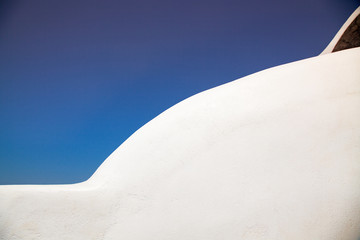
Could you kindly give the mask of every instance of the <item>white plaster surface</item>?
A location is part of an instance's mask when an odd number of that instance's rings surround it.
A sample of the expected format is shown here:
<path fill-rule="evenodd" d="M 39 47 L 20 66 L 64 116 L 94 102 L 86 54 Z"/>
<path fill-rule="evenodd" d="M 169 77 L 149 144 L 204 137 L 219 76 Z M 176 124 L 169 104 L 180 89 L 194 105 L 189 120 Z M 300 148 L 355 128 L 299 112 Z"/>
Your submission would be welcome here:
<path fill-rule="evenodd" d="M 91 240 L 201 240 L 285 240 L 356 240 L 360 235 L 360 47 L 320 56 L 268 69 L 198 94 L 183 101 L 161 114 L 137 131 L 112 154 L 105 161 L 88 181 L 71 185 L 0 186 L 0 240 L 26 240 L 30 239 L 49 240 Z"/>

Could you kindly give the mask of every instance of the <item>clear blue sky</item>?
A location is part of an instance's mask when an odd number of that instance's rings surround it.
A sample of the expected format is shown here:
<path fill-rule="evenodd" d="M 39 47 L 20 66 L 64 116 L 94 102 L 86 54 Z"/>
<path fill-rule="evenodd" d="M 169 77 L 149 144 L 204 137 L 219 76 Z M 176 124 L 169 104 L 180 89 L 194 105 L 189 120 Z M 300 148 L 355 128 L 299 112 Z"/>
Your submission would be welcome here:
<path fill-rule="evenodd" d="M 80 0 L 34 0 L 0 1 L 0 184 L 71 183 L 86 180 L 112 151 L 113 151 L 136 130 L 163 111 L 180 101 L 194 94 L 269 67 L 318 55 L 326 46 L 348 17 L 359 6 L 359 1 L 349 0 L 249 0 Z"/>

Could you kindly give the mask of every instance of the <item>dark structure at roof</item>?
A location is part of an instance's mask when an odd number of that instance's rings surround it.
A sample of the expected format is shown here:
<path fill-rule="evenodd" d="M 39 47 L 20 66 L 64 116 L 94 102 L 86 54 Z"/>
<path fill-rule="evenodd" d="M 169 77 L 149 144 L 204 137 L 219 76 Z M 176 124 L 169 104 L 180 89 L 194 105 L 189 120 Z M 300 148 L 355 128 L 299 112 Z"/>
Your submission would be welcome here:
<path fill-rule="evenodd" d="M 335 46 L 332 52 L 335 52 L 347 49 L 358 47 L 360 47 L 360 13 L 348 27 L 343 34 Z"/>

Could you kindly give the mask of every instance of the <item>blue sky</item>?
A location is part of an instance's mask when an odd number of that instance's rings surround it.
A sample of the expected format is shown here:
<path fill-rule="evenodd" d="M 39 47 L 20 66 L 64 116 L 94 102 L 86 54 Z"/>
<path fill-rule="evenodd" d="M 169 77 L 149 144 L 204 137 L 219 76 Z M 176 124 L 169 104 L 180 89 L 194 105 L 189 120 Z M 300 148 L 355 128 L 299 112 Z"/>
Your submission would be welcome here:
<path fill-rule="evenodd" d="M 337 31 L 358 5 L 360 1 L 348 0 L 281 0 L 277 1 L 259 0 L 244 1 L 240 0 L 126 0 L 41 0 L 31 1 L 16 0 L 0 2 L 0 184 L 72 183 L 87 180 L 107 156 L 112 152 L 136 130 L 163 111 L 180 101 L 196 93 L 270 67 L 318 55 L 325 48 Z"/>

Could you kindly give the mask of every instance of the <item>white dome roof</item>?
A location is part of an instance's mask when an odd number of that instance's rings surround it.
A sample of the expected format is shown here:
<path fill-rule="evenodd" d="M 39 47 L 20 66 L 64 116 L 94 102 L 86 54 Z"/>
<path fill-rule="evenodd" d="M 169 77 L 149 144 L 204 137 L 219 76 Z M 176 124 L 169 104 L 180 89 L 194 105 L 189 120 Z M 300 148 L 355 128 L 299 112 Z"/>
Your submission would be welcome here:
<path fill-rule="evenodd" d="M 35 239 L 46 240 L 55 239 L 156 240 L 163 239 L 176 240 L 215 239 L 221 240 L 304 239 L 318 240 L 357 239 L 360 235 L 360 142 L 360 48 L 354 48 L 268 69 L 195 95 L 164 112 L 137 131 L 108 158 L 88 181 L 72 185 L 0 186 L 0 240 Z"/>

